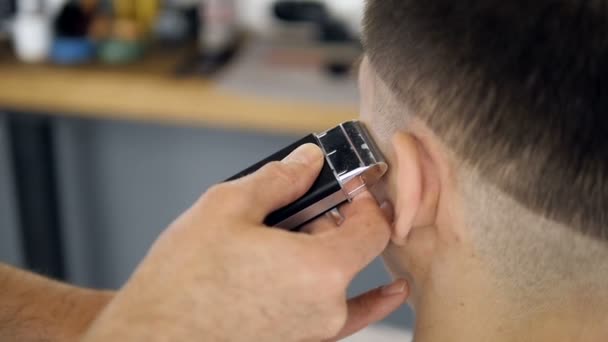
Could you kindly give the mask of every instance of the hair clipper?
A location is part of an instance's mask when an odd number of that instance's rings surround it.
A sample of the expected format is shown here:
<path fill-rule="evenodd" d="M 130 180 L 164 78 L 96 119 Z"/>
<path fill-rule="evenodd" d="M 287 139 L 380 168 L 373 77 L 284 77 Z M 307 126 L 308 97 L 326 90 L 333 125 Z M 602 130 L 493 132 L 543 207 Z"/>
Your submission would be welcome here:
<path fill-rule="evenodd" d="M 311 134 L 250 167 L 227 180 L 231 181 L 253 173 L 269 162 L 282 160 L 300 145 L 311 143 L 318 145 L 322 150 L 325 156 L 325 162 L 318 178 L 306 194 L 288 206 L 279 209 L 269 215 L 265 221 L 266 225 L 293 231 L 298 231 L 303 225 L 351 200 L 358 194 L 376 183 L 386 173 L 388 166 L 379 150 L 362 124 L 356 120 L 340 124 L 336 127 L 319 134 Z"/>

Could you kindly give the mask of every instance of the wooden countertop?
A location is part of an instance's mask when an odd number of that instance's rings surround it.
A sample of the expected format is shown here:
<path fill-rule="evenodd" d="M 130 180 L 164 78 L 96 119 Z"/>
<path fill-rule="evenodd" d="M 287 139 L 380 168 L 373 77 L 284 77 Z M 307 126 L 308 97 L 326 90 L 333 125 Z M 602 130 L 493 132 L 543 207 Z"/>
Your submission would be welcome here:
<path fill-rule="evenodd" d="M 11 58 L 0 58 L 0 109 L 17 111 L 34 112 L 82 117 L 149 121 L 281 133 L 303 133 L 319 131 L 356 116 L 356 107 L 347 106 L 284 102 L 245 96 L 218 89 L 212 82 L 196 77 L 178 78 L 171 74 L 179 59 L 173 55 L 166 54 L 148 57 L 142 62 L 130 67 L 88 66 L 72 68 L 42 65 L 26 65 L 18 63 Z"/>

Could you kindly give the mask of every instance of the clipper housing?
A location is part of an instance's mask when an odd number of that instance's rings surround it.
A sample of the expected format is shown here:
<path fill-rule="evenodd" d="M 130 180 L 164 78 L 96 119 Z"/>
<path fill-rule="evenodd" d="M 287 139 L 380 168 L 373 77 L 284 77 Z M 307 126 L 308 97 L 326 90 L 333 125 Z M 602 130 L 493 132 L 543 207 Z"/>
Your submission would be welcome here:
<path fill-rule="evenodd" d="M 358 121 L 348 121 L 319 134 L 311 134 L 230 178 L 228 181 L 240 178 L 255 172 L 269 162 L 282 160 L 299 146 L 308 143 L 316 144 L 321 148 L 325 156 L 325 163 L 317 179 L 309 191 L 303 196 L 291 204 L 270 214 L 265 221 L 266 225 L 293 231 L 297 231 L 305 224 L 343 204 L 350 201 L 361 192 L 377 183 L 386 172 L 388 167 L 381 153 L 362 124 Z"/>

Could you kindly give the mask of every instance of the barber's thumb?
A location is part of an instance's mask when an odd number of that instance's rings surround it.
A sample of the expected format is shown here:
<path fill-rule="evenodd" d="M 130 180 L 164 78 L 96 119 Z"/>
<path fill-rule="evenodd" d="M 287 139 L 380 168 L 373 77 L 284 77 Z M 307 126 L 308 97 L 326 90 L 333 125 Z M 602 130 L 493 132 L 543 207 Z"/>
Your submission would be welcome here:
<path fill-rule="evenodd" d="M 276 162 L 268 164 L 255 173 L 251 175 L 247 182 L 255 189 L 249 193 L 253 193 L 255 198 L 253 203 L 258 210 L 258 214 L 263 218 L 271 212 L 293 202 L 305 194 L 310 188 L 317 178 L 324 163 L 324 156 L 320 148 L 313 144 L 304 144 L 296 149 L 280 162 Z"/>
<path fill-rule="evenodd" d="M 323 154 L 320 148 L 316 145 L 311 143 L 307 143 L 298 147 L 285 158 L 283 160 L 284 163 L 291 164 L 302 164 L 306 165 L 318 162 L 323 159 Z"/>

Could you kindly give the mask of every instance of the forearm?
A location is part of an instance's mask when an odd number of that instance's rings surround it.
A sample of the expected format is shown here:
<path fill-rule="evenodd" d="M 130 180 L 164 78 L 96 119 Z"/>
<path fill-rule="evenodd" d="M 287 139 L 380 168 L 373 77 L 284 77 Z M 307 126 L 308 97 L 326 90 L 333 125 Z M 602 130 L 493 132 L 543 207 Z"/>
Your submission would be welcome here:
<path fill-rule="evenodd" d="M 86 329 L 112 297 L 113 293 L 78 288 L 0 264 L 0 340 L 37 341 L 65 341 L 76 340 Z"/>

